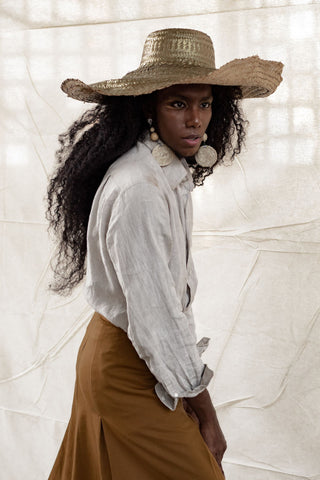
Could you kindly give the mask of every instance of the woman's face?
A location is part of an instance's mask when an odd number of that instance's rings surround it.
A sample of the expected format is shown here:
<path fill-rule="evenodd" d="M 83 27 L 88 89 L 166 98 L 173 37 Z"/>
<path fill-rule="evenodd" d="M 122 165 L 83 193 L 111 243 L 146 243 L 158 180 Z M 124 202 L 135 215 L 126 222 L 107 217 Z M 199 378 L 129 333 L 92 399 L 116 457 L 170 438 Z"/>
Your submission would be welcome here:
<path fill-rule="evenodd" d="M 179 157 L 190 157 L 196 154 L 201 144 L 202 138 L 207 128 L 211 118 L 212 112 L 211 106 L 213 98 L 212 95 L 211 85 L 191 84 L 189 85 L 175 85 L 162 90 L 158 91 L 156 97 L 156 130 L 162 141 L 172 149 Z"/>

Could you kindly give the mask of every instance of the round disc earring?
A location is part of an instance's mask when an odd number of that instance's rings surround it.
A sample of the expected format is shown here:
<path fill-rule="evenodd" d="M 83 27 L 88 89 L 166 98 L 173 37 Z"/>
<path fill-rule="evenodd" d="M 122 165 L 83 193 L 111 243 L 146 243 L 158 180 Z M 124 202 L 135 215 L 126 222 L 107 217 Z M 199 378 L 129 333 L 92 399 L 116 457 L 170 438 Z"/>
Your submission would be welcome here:
<path fill-rule="evenodd" d="M 216 150 L 212 147 L 208 145 L 204 145 L 199 148 L 199 149 L 195 156 L 195 159 L 198 165 L 202 167 L 207 167 L 205 168 L 211 167 L 217 162 L 218 158 L 218 156 Z M 205 143 L 208 137 L 206 133 L 205 132 L 203 136 L 203 140 Z"/>

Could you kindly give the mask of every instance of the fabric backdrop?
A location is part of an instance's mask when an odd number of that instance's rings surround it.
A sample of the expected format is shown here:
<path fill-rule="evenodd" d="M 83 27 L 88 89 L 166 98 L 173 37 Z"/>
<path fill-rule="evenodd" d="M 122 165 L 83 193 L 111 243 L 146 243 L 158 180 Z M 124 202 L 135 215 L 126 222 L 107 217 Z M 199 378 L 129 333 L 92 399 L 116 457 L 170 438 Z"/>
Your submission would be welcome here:
<path fill-rule="evenodd" d="M 276 93 L 268 99 L 246 100 L 242 105 L 250 122 L 245 150 L 231 165 L 221 165 L 204 185 L 194 190 L 194 257 L 199 278 L 199 287 L 194 309 L 198 334 L 211 337 L 211 345 L 204 357 L 216 373 L 209 388 L 229 445 L 223 462 L 228 480 L 285 480 L 320 479 L 320 382 L 319 378 L 320 288 L 319 123 L 320 101 L 320 1 L 296 0 L 206 0 L 200 1 L 100 0 L 1 0 L 0 5 L 0 47 L 1 125 L 0 202 L 1 340 L 0 387 L 1 439 L 0 452 L 1 478 L 8 480 L 45 480 L 52 466 L 70 414 L 76 353 L 91 312 L 83 298 L 81 286 L 69 297 L 58 297 L 49 293 L 50 260 L 55 246 L 48 239 L 44 200 L 48 177 L 53 168 L 58 135 L 88 107 L 67 97 L 58 89 L 62 80 L 69 76 L 91 82 L 122 75 L 138 66 L 145 36 L 153 30 L 168 27 L 187 27 L 203 30 L 213 38 L 218 66 L 232 59 L 257 54 L 263 58 L 283 61 L 285 65 L 283 82 Z"/>

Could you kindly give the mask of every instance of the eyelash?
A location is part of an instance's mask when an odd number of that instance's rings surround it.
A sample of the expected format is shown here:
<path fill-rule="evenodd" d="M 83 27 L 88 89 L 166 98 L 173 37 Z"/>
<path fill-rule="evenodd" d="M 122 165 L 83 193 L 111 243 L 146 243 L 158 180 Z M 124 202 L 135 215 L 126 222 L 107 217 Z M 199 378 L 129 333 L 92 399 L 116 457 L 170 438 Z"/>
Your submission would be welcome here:
<path fill-rule="evenodd" d="M 210 108 L 212 104 L 211 102 L 204 102 L 200 105 L 206 105 L 205 109 L 206 108 Z"/>
<path fill-rule="evenodd" d="M 185 103 L 181 101 L 175 101 L 170 104 L 174 107 L 181 108 L 183 108 L 185 105 Z M 205 105 L 204 109 L 210 108 L 212 104 L 211 102 L 205 102 L 201 103 L 202 106 Z"/>
<path fill-rule="evenodd" d="M 183 102 L 179 101 L 175 101 L 170 104 L 174 107 L 181 108 L 186 105 Z"/>

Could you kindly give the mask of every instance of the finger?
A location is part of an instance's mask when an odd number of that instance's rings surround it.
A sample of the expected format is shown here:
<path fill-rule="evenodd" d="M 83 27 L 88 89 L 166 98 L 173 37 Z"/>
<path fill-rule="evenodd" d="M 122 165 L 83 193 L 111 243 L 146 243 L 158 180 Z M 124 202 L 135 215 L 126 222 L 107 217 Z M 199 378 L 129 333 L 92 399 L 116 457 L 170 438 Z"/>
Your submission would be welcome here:
<path fill-rule="evenodd" d="M 221 463 L 218 463 L 218 465 L 224 477 L 225 477 L 225 474 Z"/>
<path fill-rule="evenodd" d="M 216 452 L 214 455 L 215 458 L 220 467 L 222 468 L 221 465 L 222 460 L 223 456 L 224 455 L 219 452 Z"/>
<path fill-rule="evenodd" d="M 217 455 L 220 459 L 221 462 L 222 460 L 222 459 L 225 453 L 226 449 L 224 448 L 221 450 L 217 450 L 215 455 Z"/>
<path fill-rule="evenodd" d="M 216 461 L 218 462 L 217 463 L 223 475 L 224 476 L 225 476 L 223 468 L 221 462 Z"/>

